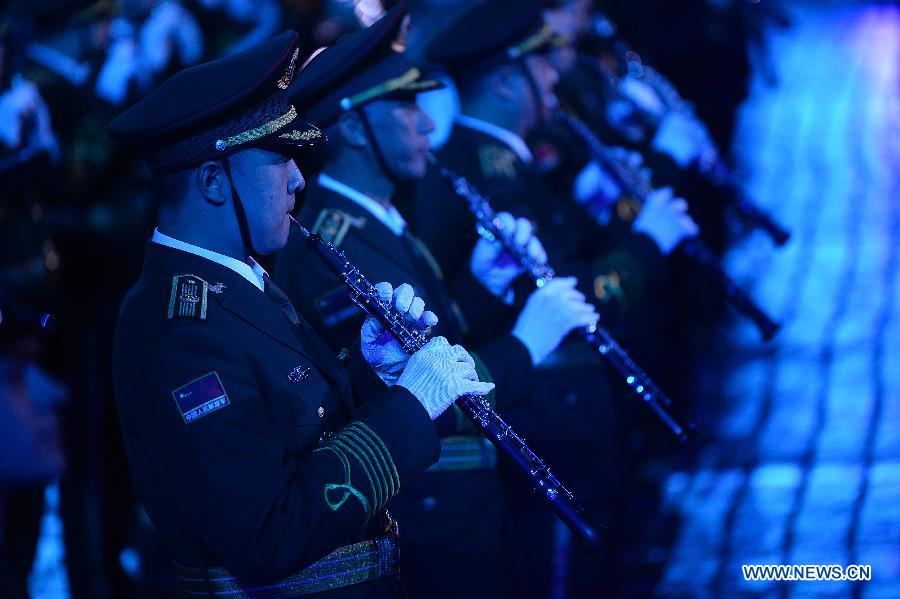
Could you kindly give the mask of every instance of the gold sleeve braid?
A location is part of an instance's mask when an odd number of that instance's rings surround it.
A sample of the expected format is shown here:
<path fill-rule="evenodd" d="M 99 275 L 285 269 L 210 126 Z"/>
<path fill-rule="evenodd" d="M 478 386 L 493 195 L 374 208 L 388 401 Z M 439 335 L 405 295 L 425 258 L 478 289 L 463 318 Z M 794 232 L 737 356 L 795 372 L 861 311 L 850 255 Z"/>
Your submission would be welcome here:
<path fill-rule="evenodd" d="M 399 475 L 390 453 L 381 438 L 365 423 L 353 421 L 332 437 L 325 445 L 315 451 L 330 451 L 337 455 L 345 467 L 345 482 L 341 484 L 326 484 L 324 492 L 326 502 L 334 512 L 343 505 L 350 496 L 354 496 L 362 503 L 368 519 L 385 505 L 400 489 Z M 353 486 L 351 479 L 352 465 L 358 466 L 365 474 L 369 482 L 369 496 Z M 337 490 L 343 494 L 337 499 L 333 495 Z"/>

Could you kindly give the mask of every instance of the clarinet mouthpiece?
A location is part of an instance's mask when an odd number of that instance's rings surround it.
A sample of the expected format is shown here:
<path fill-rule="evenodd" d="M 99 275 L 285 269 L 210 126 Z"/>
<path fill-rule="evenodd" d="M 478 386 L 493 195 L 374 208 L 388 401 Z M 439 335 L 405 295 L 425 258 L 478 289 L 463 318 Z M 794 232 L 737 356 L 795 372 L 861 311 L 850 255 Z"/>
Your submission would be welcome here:
<path fill-rule="evenodd" d="M 298 228 L 303 236 L 308 239 L 311 235 L 308 229 L 305 228 L 296 218 L 289 214 L 287 215 L 290 220 L 292 225 Z"/>

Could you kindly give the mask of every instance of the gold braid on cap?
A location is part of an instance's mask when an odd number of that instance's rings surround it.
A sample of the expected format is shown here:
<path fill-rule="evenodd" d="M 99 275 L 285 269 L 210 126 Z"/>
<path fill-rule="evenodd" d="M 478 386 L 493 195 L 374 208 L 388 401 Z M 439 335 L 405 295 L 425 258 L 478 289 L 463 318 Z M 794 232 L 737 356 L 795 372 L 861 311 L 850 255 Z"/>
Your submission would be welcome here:
<path fill-rule="evenodd" d="M 560 46 L 565 43 L 565 38 L 555 34 L 550 25 L 545 23 L 541 29 L 518 44 L 507 49 L 507 56 L 512 59 L 517 59 L 541 48 L 547 45 Z"/>
<path fill-rule="evenodd" d="M 401 76 L 388 80 L 367 90 L 363 91 L 352 96 L 343 98 L 340 102 L 341 109 L 347 111 L 378 98 L 399 90 L 408 91 L 420 91 L 436 88 L 439 84 L 433 80 L 420 80 L 421 73 L 419 69 L 414 67 L 410 69 Z"/>
<path fill-rule="evenodd" d="M 164 147 L 146 147 L 145 154 L 148 164 L 153 170 L 163 172 L 180 168 L 209 159 L 215 159 L 225 151 L 274 134 L 291 132 L 296 125 L 297 111 L 290 103 L 285 92 L 279 92 L 263 102 L 249 107 L 242 112 L 214 129 L 205 131 Z M 311 132 L 310 139 L 316 137 Z M 307 124 L 303 123 L 305 129 Z"/>
<path fill-rule="evenodd" d="M 284 73 L 277 83 L 277 87 L 282 90 L 286 90 L 289 86 L 293 78 L 296 64 L 299 54 L 299 48 L 296 48 Z"/>
<path fill-rule="evenodd" d="M 215 148 L 219 151 L 223 151 L 229 148 L 247 143 L 275 133 L 297 118 L 297 113 L 294 106 L 290 105 L 288 112 L 281 116 L 266 122 L 259 126 L 242 132 L 224 139 L 220 139 L 215 142 Z"/>

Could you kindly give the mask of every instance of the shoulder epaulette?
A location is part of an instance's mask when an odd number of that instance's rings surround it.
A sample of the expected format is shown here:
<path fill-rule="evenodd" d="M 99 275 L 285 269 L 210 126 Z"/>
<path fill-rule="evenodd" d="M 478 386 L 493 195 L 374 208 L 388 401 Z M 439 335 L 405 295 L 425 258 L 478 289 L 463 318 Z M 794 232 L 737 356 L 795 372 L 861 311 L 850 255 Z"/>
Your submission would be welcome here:
<path fill-rule="evenodd" d="M 490 143 L 480 146 L 478 150 L 479 159 L 483 175 L 487 178 L 495 178 L 514 179 L 516 176 L 515 165 L 517 158 L 516 154 L 510 149 L 497 144 Z"/>
<path fill-rule="evenodd" d="M 340 246 L 351 226 L 359 228 L 363 227 L 366 219 L 362 217 L 355 217 L 339 209 L 327 208 L 320 212 L 314 225 L 312 232 L 317 233 L 324 239 L 336 247 Z"/>
<path fill-rule="evenodd" d="M 205 320 L 207 316 L 207 303 L 209 284 L 198 276 L 190 274 L 172 276 L 170 295 L 167 314 L 168 319 L 183 318 L 188 318 L 200 320 Z"/>

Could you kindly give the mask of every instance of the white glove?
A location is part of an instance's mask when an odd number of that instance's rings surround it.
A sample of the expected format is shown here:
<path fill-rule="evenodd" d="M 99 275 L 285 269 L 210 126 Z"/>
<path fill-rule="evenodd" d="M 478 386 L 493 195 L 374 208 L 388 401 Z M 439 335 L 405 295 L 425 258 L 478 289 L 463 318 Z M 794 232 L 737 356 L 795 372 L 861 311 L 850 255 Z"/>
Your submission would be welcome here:
<path fill-rule="evenodd" d="M 693 116 L 672 110 L 662 120 L 652 141 L 652 148 L 671 157 L 679 167 L 685 168 L 694 162 L 701 159 L 709 150 L 712 144 L 705 126 Z"/>
<path fill-rule="evenodd" d="M 523 269 L 504 249 L 499 241 L 489 241 L 481 237 L 473 250 L 470 263 L 471 272 L 479 282 L 495 296 L 509 303 L 513 300 L 510 287 L 515 278 L 524 273 Z M 537 262 L 544 263 L 547 259 L 546 252 L 538 239 L 534 236 L 531 222 L 523 218 L 516 219 L 507 212 L 500 212 L 496 217 L 500 230 L 510 237 L 515 245 Z"/>
<path fill-rule="evenodd" d="M 617 184 L 597 162 L 592 160 L 579 173 L 574 180 L 573 195 L 578 203 L 588 205 L 595 208 L 598 213 L 603 209 L 609 209 L 622 194 L 622 190 Z"/>
<path fill-rule="evenodd" d="M 574 184 L 574 198 L 580 203 L 584 204 L 594 214 L 602 214 L 610 209 L 615 202 L 623 195 L 623 191 L 604 167 L 592 160 L 582 170 L 576 178 Z M 649 182 L 652 177 L 652 173 L 649 168 L 645 167 L 643 157 L 639 152 L 626 150 L 625 148 L 617 147 L 611 149 L 611 154 L 616 160 L 625 164 L 630 170 L 637 171 L 642 180 Z"/>
<path fill-rule="evenodd" d="M 149 74 L 154 75 L 164 70 L 172 59 L 173 51 L 176 55 L 180 65 L 193 64 L 199 61 L 203 52 L 203 37 L 196 19 L 184 8 L 176 2 L 163 2 L 156 5 L 142 26 L 138 36 L 138 59 L 143 67 Z"/>
<path fill-rule="evenodd" d="M 0 96 L 0 142 L 11 149 L 24 151 L 29 149 L 40 148 L 46 150 L 55 161 L 58 157 L 58 143 L 52 128 L 49 111 L 35 84 L 17 74 L 12 77 L 11 88 Z M 29 117 L 34 119 L 34 126 L 28 139 L 24 137 L 23 125 Z"/>
<path fill-rule="evenodd" d="M 662 116 L 665 110 L 665 106 L 658 94 L 649 84 L 635 77 L 629 75 L 620 80 L 618 90 L 620 94 L 629 100 L 642 111 L 653 115 L 658 118 Z"/>
<path fill-rule="evenodd" d="M 395 384 L 410 357 L 394 337 L 375 319 L 369 316 L 361 327 L 361 352 L 366 361 L 388 386 Z M 381 301 L 393 305 L 405 318 L 408 323 L 423 331 L 438 323 L 438 318 L 433 312 L 424 310 L 424 301 L 415 295 L 413 288 L 405 283 L 395 289 L 388 283 L 382 282 L 375 285 Z"/>
<path fill-rule="evenodd" d="M 133 28 L 128 21 L 122 18 L 116 18 L 110 26 L 113 31 L 112 39 L 107 50 L 106 59 L 98 74 L 95 89 L 97 95 L 114 105 L 121 105 L 127 98 L 129 83 L 135 79 L 139 80 L 145 74 L 141 72 Z"/>
<path fill-rule="evenodd" d="M 600 317 L 593 306 L 585 301 L 585 296 L 575 288 L 577 281 L 576 277 L 566 277 L 553 279 L 530 295 L 512 330 L 512 334 L 524 344 L 531 355 L 533 364 L 537 366 L 552 352 L 571 331 L 595 324 Z"/>
<path fill-rule="evenodd" d="M 695 236 L 699 233 L 699 228 L 687 212 L 687 202 L 683 199 L 674 197 L 671 188 L 662 188 L 649 195 L 633 224 L 633 231 L 645 233 L 655 241 L 664 255 L 670 254 L 680 242 L 687 238 Z"/>
<path fill-rule="evenodd" d="M 446 410 L 455 400 L 464 395 L 485 395 L 494 389 L 494 384 L 478 381 L 474 360 L 460 345 L 451 346 L 444 337 L 436 337 L 430 341 L 410 358 L 396 384 L 408 389 L 419 401 L 433 420 Z"/>

